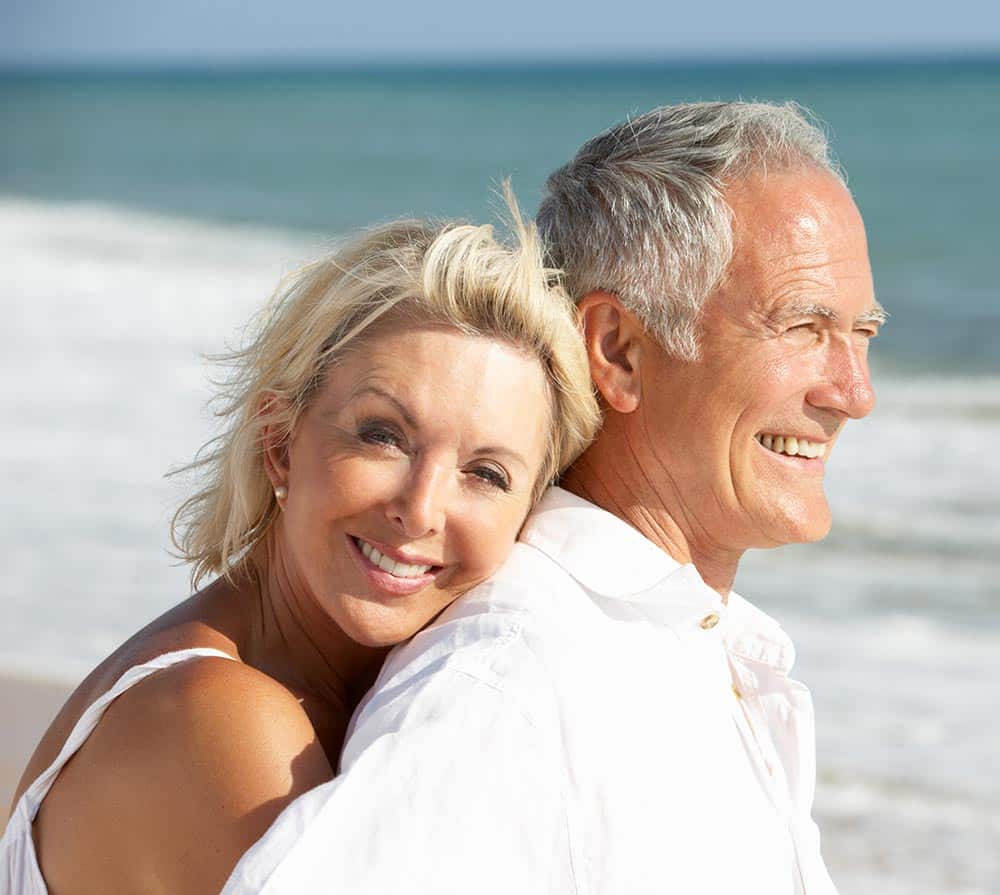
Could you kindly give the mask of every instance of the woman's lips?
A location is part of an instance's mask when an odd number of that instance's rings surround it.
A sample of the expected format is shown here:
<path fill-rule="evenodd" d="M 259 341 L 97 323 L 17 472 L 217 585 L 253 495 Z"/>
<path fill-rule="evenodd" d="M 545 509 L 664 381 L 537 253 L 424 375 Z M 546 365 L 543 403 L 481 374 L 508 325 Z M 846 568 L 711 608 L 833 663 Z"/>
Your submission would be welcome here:
<path fill-rule="evenodd" d="M 406 596 L 417 592 L 433 582 L 440 566 L 423 563 L 402 563 L 382 553 L 372 544 L 363 539 L 348 535 L 349 551 L 365 576 L 376 589 L 394 596 Z"/>

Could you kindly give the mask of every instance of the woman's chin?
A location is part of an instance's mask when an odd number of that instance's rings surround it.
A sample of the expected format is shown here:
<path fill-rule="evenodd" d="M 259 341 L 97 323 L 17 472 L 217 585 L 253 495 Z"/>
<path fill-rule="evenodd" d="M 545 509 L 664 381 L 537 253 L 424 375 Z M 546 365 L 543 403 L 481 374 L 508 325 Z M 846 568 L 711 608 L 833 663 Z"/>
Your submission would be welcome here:
<path fill-rule="evenodd" d="M 440 609 L 431 614 L 417 614 L 401 606 L 386 606 L 377 602 L 358 601 L 359 605 L 353 605 L 341 625 L 345 634 L 353 641 L 363 646 L 375 648 L 388 648 L 407 640 L 428 624 L 439 613 Z"/>

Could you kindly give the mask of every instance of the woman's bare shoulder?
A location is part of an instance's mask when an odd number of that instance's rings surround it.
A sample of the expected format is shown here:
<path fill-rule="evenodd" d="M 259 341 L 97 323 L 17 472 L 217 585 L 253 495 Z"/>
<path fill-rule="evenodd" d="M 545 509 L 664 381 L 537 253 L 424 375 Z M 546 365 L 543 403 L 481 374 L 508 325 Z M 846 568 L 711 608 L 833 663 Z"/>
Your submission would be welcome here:
<path fill-rule="evenodd" d="M 262 835 L 291 799 L 332 777 L 331 767 L 297 698 L 277 681 L 239 661 L 208 657 L 180 663 L 144 679 L 112 703 L 96 730 L 61 774 L 35 821 L 39 860 L 53 892 L 124 891 L 218 891 L 241 854 Z M 131 856 L 127 862 L 115 859 L 124 854 Z"/>
<path fill-rule="evenodd" d="M 68 737 L 87 708 L 112 687 L 126 671 L 166 653 L 198 647 L 212 648 L 236 657 L 238 653 L 232 638 L 204 612 L 206 600 L 198 595 L 180 604 L 129 639 L 98 665 L 72 692 L 51 723 L 36 747 L 24 771 L 15 793 L 12 809 L 28 786 L 55 761 Z"/>

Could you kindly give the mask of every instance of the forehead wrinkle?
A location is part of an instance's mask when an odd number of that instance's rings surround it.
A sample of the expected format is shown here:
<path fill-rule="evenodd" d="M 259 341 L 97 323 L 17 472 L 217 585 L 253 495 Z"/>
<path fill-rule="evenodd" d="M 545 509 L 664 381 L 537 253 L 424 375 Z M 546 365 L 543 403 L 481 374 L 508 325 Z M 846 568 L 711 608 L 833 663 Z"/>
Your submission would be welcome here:
<path fill-rule="evenodd" d="M 833 320 L 837 319 L 837 311 L 832 305 L 821 300 L 824 295 L 835 296 L 837 287 L 833 278 L 822 273 L 823 266 L 805 269 L 801 268 L 784 272 L 779 276 L 772 279 L 764 294 L 760 295 L 758 301 L 767 317 L 777 319 L 797 315 L 813 315 Z"/>
<path fill-rule="evenodd" d="M 760 303 L 773 309 L 777 313 L 786 313 L 782 306 L 793 308 L 787 313 L 801 312 L 807 307 L 826 308 L 817 312 L 818 316 L 836 319 L 837 314 L 833 306 L 836 302 L 822 300 L 827 295 L 832 299 L 839 295 L 846 281 L 859 278 L 860 274 L 846 276 L 837 270 L 836 261 L 825 248 L 814 247 L 807 250 L 758 257 L 755 261 L 756 272 L 752 269 L 746 272 L 752 280 L 756 274 L 763 290 L 759 298 Z M 872 311 L 884 313 L 876 301 Z"/>
<path fill-rule="evenodd" d="M 778 246 L 772 244 L 770 252 L 763 246 L 752 249 L 748 254 L 742 275 L 756 278 L 768 286 L 775 296 L 800 284 L 834 286 L 833 272 L 834 262 L 825 246 L 809 245 L 781 247 L 782 251 L 777 251 Z"/>

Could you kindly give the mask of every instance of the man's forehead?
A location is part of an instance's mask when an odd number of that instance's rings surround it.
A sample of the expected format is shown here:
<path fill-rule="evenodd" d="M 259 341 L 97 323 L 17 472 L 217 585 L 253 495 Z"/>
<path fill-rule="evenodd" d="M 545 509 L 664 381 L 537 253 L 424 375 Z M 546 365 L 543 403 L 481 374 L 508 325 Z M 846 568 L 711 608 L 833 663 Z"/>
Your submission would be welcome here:
<path fill-rule="evenodd" d="M 863 222 L 851 195 L 844 185 L 828 172 L 810 169 L 800 169 L 753 176 L 730 184 L 726 191 L 726 199 L 733 213 L 733 232 L 737 253 L 745 242 L 760 251 L 778 256 L 790 253 L 807 253 L 828 240 L 831 231 L 855 231 L 855 235 L 864 238 Z"/>
<path fill-rule="evenodd" d="M 875 300 L 863 223 L 849 193 L 835 178 L 824 172 L 809 171 L 757 178 L 731 191 L 729 196 L 733 214 L 734 252 L 727 276 L 728 289 L 748 301 L 756 312 L 766 314 L 782 313 L 782 309 L 807 306 L 823 309 L 819 315 L 830 318 L 866 314 L 877 316 L 880 309 Z"/>

